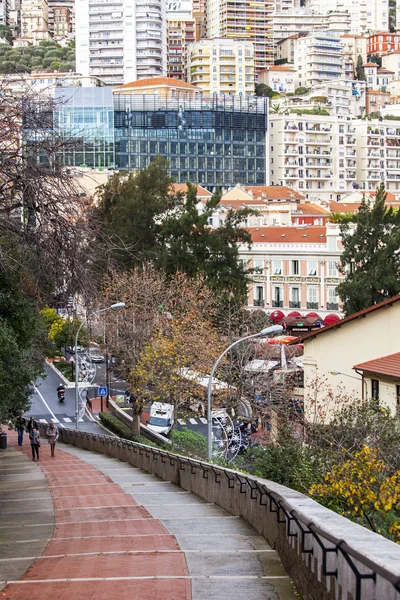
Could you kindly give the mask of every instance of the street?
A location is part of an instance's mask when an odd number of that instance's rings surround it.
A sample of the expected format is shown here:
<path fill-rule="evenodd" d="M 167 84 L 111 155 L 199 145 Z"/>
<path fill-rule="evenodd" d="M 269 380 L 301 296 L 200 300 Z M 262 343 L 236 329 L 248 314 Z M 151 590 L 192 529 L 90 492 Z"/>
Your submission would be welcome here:
<path fill-rule="evenodd" d="M 60 383 L 60 380 L 51 368 L 46 364 L 44 368 L 45 376 L 38 379 L 35 384 L 34 388 L 34 392 L 31 397 L 31 408 L 25 415 L 25 417 L 34 416 L 36 420 L 44 424 L 52 421 L 59 427 L 71 427 L 75 428 L 76 421 L 75 414 L 75 389 L 66 389 L 64 402 L 60 403 L 57 397 L 57 387 Z M 89 420 L 85 415 L 80 421 L 79 426 L 81 430 L 104 434 L 104 430 L 95 423 Z"/>

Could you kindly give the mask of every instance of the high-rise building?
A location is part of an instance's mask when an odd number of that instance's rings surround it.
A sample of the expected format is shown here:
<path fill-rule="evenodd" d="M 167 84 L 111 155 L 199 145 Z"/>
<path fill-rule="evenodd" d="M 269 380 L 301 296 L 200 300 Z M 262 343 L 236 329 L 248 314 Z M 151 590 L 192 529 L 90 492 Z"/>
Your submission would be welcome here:
<path fill-rule="evenodd" d="M 368 33 L 383 31 L 389 31 L 389 0 L 325 0 L 322 4 L 320 0 L 307 0 L 307 7 L 312 8 L 320 12 L 327 14 L 332 11 L 348 12 L 351 19 L 351 28 L 350 32 L 362 35 Z"/>
<path fill-rule="evenodd" d="M 48 23 L 49 31 L 54 38 L 74 35 L 75 31 L 75 0 L 48 0 L 48 6 L 49 10 L 48 17 Z"/>
<path fill-rule="evenodd" d="M 254 47 L 252 43 L 227 39 L 215 39 L 209 40 L 205 39 L 189 45 L 187 55 L 187 81 L 191 83 L 208 94 L 249 95 L 253 95 L 255 79 L 254 70 Z"/>
<path fill-rule="evenodd" d="M 48 27 L 48 0 L 21 0 L 21 37 L 31 39 L 35 42 L 39 40 L 44 40 L 49 38 Z"/>
<path fill-rule="evenodd" d="M 0 0 L 0 25 L 8 25 L 9 23 L 9 1 L 7 0 Z"/>
<path fill-rule="evenodd" d="M 315 30 L 327 30 L 337 32 L 341 34 L 347 33 L 351 30 L 350 17 L 349 13 L 334 11 L 325 15 L 313 10 L 307 9 L 287 10 L 274 14 L 273 21 L 274 43 L 277 44 L 280 40 L 289 38 L 293 35 L 302 34 L 304 35 Z"/>
<path fill-rule="evenodd" d="M 273 38 L 272 29 L 272 19 L 274 7 L 274 0 L 206 0 L 206 26 L 207 38 L 227 38 L 254 42 L 254 57 L 256 74 L 274 62 Z"/>
<path fill-rule="evenodd" d="M 298 74 L 298 86 L 310 87 L 325 80 L 336 80 L 344 78 L 343 46 L 338 34 L 320 31 L 322 32 L 314 32 L 307 36 L 303 37 L 299 37 L 296 41 L 296 49 L 294 55 L 294 66 Z"/>
<path fill-rule="evenodd" d="M 168 77 L 179 79 L 185 79 L 185 70 L 187 50 L 188 45 L 196 40 L 196 21 L 193 16 L 192 7 L 192 2 L 187 2 L 175 0 L 168 3 L 167 14 L 167 69 Z"/>
<path fill-rule="evenodd" d="M 151 2 L 144 0 L 115 0 L 108 2 L 101 0 L 79 0 L 76 5 L 76 42 L 77 72 L 87 76 L 92 75 L 100 77 L 109 85 L 117 85 L 144 78 L 161 76 L 166 73 L 167 52 L 166 45 L 166 14 L 164 0 Z"/>

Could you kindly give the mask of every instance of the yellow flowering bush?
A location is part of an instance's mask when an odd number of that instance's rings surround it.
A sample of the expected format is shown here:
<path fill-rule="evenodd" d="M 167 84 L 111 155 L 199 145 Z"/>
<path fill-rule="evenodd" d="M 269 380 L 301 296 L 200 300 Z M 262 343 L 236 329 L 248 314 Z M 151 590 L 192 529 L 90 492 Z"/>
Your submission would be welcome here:
<path fill-rule="evenodd" d="M 350 519 L 359 523 L 400 543 L 400 471 L 392 471 L 388 465 L 379 457 L 379 450 L 363 445 L 360 451 L 354 454 L 353 458 L 340 465 L 335 466 L 325 475 L 323 483 L 313 484 L 309 492 L 315 499 Z"/>

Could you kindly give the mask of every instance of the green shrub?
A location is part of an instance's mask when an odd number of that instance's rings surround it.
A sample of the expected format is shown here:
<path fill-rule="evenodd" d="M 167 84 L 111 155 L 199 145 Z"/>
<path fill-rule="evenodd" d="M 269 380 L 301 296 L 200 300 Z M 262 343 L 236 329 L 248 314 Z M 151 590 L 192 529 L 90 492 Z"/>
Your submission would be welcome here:
<path fill-rule="evenodd" d="M 74 381 L 74 378 L 72 374 L 73 372 L 73 368 L 71 363 L 65 360 L 60 360 L 62 361 L 55 362 L 54 365 L 69 381 Z"/>
<path fill-rule="evenodd" d="M 203 459 L 207 457 L 207 438 L 203 435 L 195 431 L 185 428 L 180 431 L 174 430 L 171 432 L 170 437 L 172 444 L 172 451 L 181 454 L 190 456 L 199 459 Z"/>
<path fill-rule="evenodd" d="M 100 416 L 100 422 L 109 430 L 116 434 L 118 437 L 153 447 L 159 447 L 157 444 L 149 440 L 143 436 L 134 436 L 128 426 L 111 413 L 101 412 L 99 416 Z"/>

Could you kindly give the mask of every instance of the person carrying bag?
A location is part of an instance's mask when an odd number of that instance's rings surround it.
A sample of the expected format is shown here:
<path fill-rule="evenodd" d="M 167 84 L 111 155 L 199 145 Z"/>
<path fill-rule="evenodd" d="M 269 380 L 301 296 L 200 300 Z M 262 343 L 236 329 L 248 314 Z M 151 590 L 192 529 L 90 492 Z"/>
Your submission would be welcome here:
<path fill-rule="evenodd" d="M 55 423 L 51 422 L 46 430 L 46 435 L 51 451 L 51 456 L 54 457 L 55 455 L 55 447 L 57 440 L 58 442 L 59 433 L 58 428 L 53 424 Z"/>

